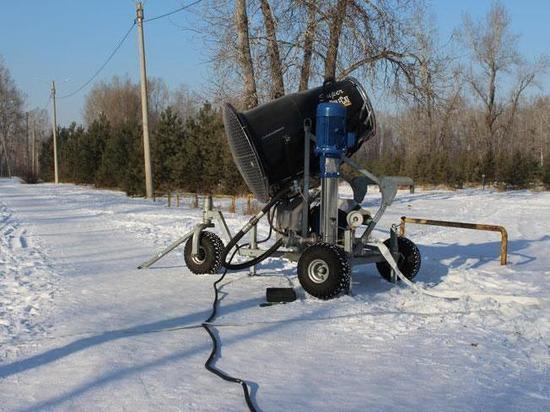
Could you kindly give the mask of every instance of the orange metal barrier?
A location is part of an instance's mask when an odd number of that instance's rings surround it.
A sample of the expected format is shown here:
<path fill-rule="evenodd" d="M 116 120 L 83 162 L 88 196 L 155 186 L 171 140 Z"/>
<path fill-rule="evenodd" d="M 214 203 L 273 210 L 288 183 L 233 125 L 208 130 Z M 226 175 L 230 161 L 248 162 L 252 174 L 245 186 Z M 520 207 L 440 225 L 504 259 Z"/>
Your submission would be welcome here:
<path fill-rule="evenodd" d="M 472 223 L 455 222 L 434 220 L 427 219 L 413 218 L 403 216 L 401 217 L 400 230 L 400 235 L 405 236 L 405 227 L 406 223 L 428 225 L 469 229 L 486 231 L 501 232 L 501 254 L 500 259 L 501 265 L 507 265 L 508 233 L 503 226 Z"/>

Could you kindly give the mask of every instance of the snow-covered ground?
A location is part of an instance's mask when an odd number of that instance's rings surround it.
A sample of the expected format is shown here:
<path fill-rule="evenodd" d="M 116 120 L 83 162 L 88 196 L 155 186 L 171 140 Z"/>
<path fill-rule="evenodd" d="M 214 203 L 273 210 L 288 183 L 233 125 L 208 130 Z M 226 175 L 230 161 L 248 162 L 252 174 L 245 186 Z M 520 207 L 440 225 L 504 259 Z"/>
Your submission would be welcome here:
<path fill-rule="evenodd" d="M 420 246 L 424 263 L 416 283 L 437 291 L 458 291 L 467 294 L 519 295 L 541 299 L 540 305 L 501 302 L 494 299 L 449 301 L 420 295 L 408 288 L 389 284 L 381 279 L 372 265 L 354 268 L 353 295 L 326 302 L 300 295 L 295 303 L 261 308 L 266 286 L 298 286 L 294 265 L 273 259 L 262 265 L 256 278 L 244 272 L 230 274 L 223 283 L 219 333 L 224 344 L 217 367 L 251 382 L 255 401 L 264 411 L 366 411 L 451 411 L 550 410 L 550 238 L 550 193 L 458 191 L 401 193 L 384 218 L 375 236 L 385 238 L 390 223 L 397 223 L 401 215 L 504 225 L 510 233 L 509 266 L 499 266 L 499 234 L 410 225 L 407 235 Z M 213 276 L 194 276 L 185 268 L 181 249 L 148 270 L 136 270 L 136 266 L 192 227 L 200 218 L 200 210 L 170 208 L 141 199 L 130 199 L 119 193 L 69 185 L 23 185 L 14 180 L 0 180 L 0 410 L 14 411 L 49 410 L 179 410 L 245 410 L 240 387 L 220 380 L 202 368 L 210 350 L 210 341 L 203 329 L 185 329 L 204 320 L 211 309 Z M 247 218 L 228 214 L 230 227 L 235 230 Z M 366 205 L 373 207 L 377 194 L 370 194 Z"/>

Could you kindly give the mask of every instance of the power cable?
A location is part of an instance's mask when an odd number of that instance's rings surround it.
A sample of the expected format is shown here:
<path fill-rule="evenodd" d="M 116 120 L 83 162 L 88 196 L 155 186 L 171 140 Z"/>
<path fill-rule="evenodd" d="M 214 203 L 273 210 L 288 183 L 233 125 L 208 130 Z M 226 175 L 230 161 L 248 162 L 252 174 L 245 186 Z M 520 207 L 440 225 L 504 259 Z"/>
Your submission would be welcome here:
<path fill-rule="evenodd" d="M 79 87 L 70 93 L 56 97 L 59 99 L 63 99 L 71 97 L 75 95 L 81 91 L 89 85 L 103 70 L 112 59 L 122 46 L 130 34 L 136 23 L 135 19 L 132 24 L 128 30 L 117 44 L 113 50 L 109 55 L 102 65 L 98 68 L 90 78 Z M 201 2 L 203 0 L 195 0 L 195 1 L 179 8 L 163 14 L 161 15 L 146 19 L 142 20 L 145 22 L 148 22 L 156 20 L 167 17 L 187 9 Z"/>
<path fill-rule="evenodd" d="M 71 97 L 78 93 L 86 87 L 96 78 L 112 59 L 119 50 L 123 44 L 130 34 L 136 24 L 134 20 L 131 26 L 122 38 L 116 45 L 112 52 L 109 55 L 105 61 L 96 71 L 92 76 L 92 77 L 71 93 L 62 96 L 56 97 L 59 99 L 63 99 Z"/>
<path fill-rule="evenodd" d="M 52 97 L 51 92 L 46 103 L 41 109 L 41 111 L 46 111 L 48 107 L 51 100 L 52 100 Z"/>
<path fill-rule="evenodd" d="M 212 306 L 212 311 L 210 315 L 201 325 L 208 333 L 212 341 L 212 350 L 205 364 L 205 369 L 226 381 L 241 385 L 247 406 L 251 412 L 256 412 L 257 410 L 250 395 L 250 390 L 247 382 L 239 378 L 234 377 L 216 368 L 214 364 L 221 343 L 218 338 L 214 333 L 212 329 L 216 326 L 213 321 L 216 317 L 219 304 L 219 295 L 218 284 L 222 282 L 227 273 L 232 261 L 241 248 L 249 246 L 250 242 L 236 246 L 229 260 L 225 266 L 224 270 L 220 278 L 213 283 L 214 295 L 214 300 Z M 266 238 L 258 241 L 257 245 L 266 242 L 271 238 L 273 231 L 273 226 L 270 221 L 270 226 L 268 234 Z M 267 205 L 268 220 L 269 220 L 270 208 L 279 202 L 279 195 L 275 197 L 276 201 Z M 279 241 L 263 254 L 269 256 L 271 249 L 276 250 L 280 245 Z M 228 253 L 224 253 L 224 261 Z M 232 250 L 230 246 L 226 251 Z M 283 194 L 287 192 L 281 192 Z"/>
<path fill-rule="evenodd" d="M 219 301 L 219 291 L 217 287 L 219 283 L 223 281 L 228 271 L 226 267 L 223 273 L 218 280 L 213 283 L 214 295 L 214 300 L 212 306 L 212 311 L 209 317 L 201 325 L 208 333 L 212 341 L 212 350 L 205 364 L 205 368 L 210 372 L 216 375 L 226 381 L 239 384 L 242 388 L 246 404 L 251 412 L 256 412 L 257 410 L 251 398 L 249 387 L 246 381 L 228 374 L 215 367 L 214 362 L 218 352 L 221 343 L 214 333 L 212 324 L 210 323 L 216 318 Z M 240 248 L 245 245 L 238 245 L 235 249 L 229 260 L 230 263 Z"/>
<path fill-rule="evenodd" d="M 182 11 L 191 7 L 201 2 L 203 0 L 197 0 L 193 2 L 174 10 L 155 17 L 149 18 L 143 20 L 144 22 L 148 22 L 167 17 Z"/>

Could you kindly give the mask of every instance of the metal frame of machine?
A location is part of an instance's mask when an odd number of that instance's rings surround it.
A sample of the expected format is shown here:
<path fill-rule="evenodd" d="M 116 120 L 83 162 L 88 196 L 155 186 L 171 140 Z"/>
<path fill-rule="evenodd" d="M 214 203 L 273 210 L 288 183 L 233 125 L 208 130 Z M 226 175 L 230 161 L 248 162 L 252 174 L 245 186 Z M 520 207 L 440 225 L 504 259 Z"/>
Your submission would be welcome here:
<path fill-rule="evenodd" d="M 399 186 L 413 186 L 413 180 L 407 177 L 378 177 L 361 167 L 346 155 L 355 151 L 361 139 L 367 139 L 376 132 L 376 124 L 371 104 L 363 89 L 354 79 L 342 81 L 343 87 L 348 86 L 356 93 L 354 98 L 364 106 L 352 106 L 350 113 L 341 101 L 342 93 L 335 93 L 339 98 L 335 100 L 322 100 L 316 103 L 316 111 L 311 111 L 311 99 L 316 97 L 312 93 L 287 97 L 294 104 L 306 101 L 309 112 L 315 119 L 315 136 L 312 132 L 312 121 L 309 117 L 303 118 L 303 166 L 291 164 L 283 172 L 290 170 L 303 170 L 303 174 L 283 181 L 284 185 L 275 194 L 271 189 L 255 145 L 268 145 L 250 130 L 255 126 L 260 128 L 266 112 L 256 110 L 248 114 L 256 123 L 250 124 L 229 105 L 226 126 L 234 158 L 245 180 L 268 202 L 238 233 L 232 235 L 221 211 L 213 209 L 210 196 L 205 201 L 203 220 L 192 230 L 140 267 L 147 268 L 181 244 L 187 242 L 184 254 L 187 265 L 193 273 L 217 273 L 221 265 L 230 270 L 250 269 L 251 274 L 256 274 L 256 265 L 268 257 L 283 258 L 298 262 L 298 277 L 303 288 L 310 294 L 322 299 L 329 299 L 351 290 L 351 273 L 353 264 L 376 263 L 380 274 L 386 279 L 394 282 L 403 275 L 411 280 L 420 268 L 420 254 L 417 247 L 409 240 L 397 235 L 397 224 L 391 227 L 390 236 L 381 248 L 381 243 L 372 239 L 371 234 L 386 210 L 394 200 Z M 354 200 L 351 210 L 344 211 L 337 206 L 341 164 L 346 164 L 360 175 L 350 182 Z M 361 206 L 369 185 L 378 185 L 382 201 L 373 217 Z M 269 238 L 274 230 L 277 237 L 274 243 L 266 249 L 260 248 L 257 236 L 257 223 L 266 215 L 270 226 Z M 204 230 L 215 226 L 214 220 L 228 241 L 226 246 L 216 234 Z M 289 156 L 288 145 L 291 138 L 282 133 L 274 144 L 282 144 Z M 285 129 L 283 125 L 272 132 L 262 130 L 265 139 Z M 235 253 L 250 259 L 245 262 L 232 263 Z M 354 131 L 368 125 L 370 134 L 356 135 Z M 286 124 L 297 134 L 298 130 L 295 112 L 293 122 Z M 245 245 L 239 245 L 240 240 L 249 233 L 250 241 Z M 312 152 L 319 161 L 318 165 L 311 163 Z M 348 117 L 355 112 L 362 123 Z M 347 131 L 347 120 L 353 123 L 352 132 Z M 273 104 L 281 111 L 281 100 Z M 338 220 L 345 217 L 346 223 L 340 225 Z M 260 151 L 265 155 L 266 147 L 260 147 Z M 356 235 L 362 226 L 364 230 L 361 235 Z M 295 150 L 302 149 L 293 142 Z M 316 176 L 310 176 L 310 171 L 314 171 Z M 279 165 L 270 163 L 275 169 Z"/>
<path fill-rule="evenodd" d="M 387 260 L 379 249 L 379 243 L 371 240 L 371 234 L 383 215 L 388 206 L 393 203 L 399 186 L 410 186 L 414 183 L 412 179 L 407 177 L 390 177 L 386 176 L 378 177 L 360 166 L 352 160 L 343 156 L 342 161 L 361 174 L 360 181 L 350 182 L 354 193 L 359 192 L 363 193 L 365 185 L 377 185 L 380 191 L 381 199 L 379 207 L 373 217 L 368 219 L 364 232 L 359 238 L 355 236 L 358 228 L 363 226 L 364 220 L 363 216 L 368 216 L 364 209 L 355 210 L 347 214 L 347 222 L 349 226 L 344 232 L 342 248 L 349 256 L 351 265 L 383 262 Z M 202 222 L 197 224 L 194 228 L 155 256 L 138 267 L 140 269 L 148 268 L 182 244 L 191 239 L 191 252 L 193 256 L 198 256 L 200 247 L 199 242 L 201 233 L 206 229 L 215 227 L 214 221 L 228 242 L 234 238 L 221 211 L 213 208 L 212 197 L 205 197 Z M 238 255 L 245 257 L 257 257 L 263 255 L 266 250 L 258 247 L 257 226 L 259 221 L 265 214 L 260 212 L 245 227 L 244 233 L 250 232 L 250 238 L 248 247 L 238 249 Z M 292 261 L 298 261 L 304 249 L 315 241 L 297 242 L 297 238 L 290 241 L 279 234 L 279 238 L 283 238 L 283 243 L 286 250 L 277 250 L 270 255 L 271 258 L 283 258 Z M 397 225 L 393 225 L 390 230 L 390 241 L 388 247 L 395 261 L 399 261 L 399 255 Z M 304 126 L 306 134 L 304 164 L 308 165 L 310 161 L 309 146 L 317 140 L 310 130 L 310 125 L 307 121 Z M 310 180 L 307 171 L 303 178 L 303 186 L 301 194 L 306 203 L 310 203 Z M 308 213 L 303 213 L 302 228 L 308 228 Z M 391 281 L 398 281 L 395 271 L 391 269 Z M 331 189 L 330 195 L 337 198 L 337 186 Z M 253 264 L 250 268 L 250 274 L 255 275 L 257 266 Z M 347 292 L 351 292 L 351 283 Z"/>

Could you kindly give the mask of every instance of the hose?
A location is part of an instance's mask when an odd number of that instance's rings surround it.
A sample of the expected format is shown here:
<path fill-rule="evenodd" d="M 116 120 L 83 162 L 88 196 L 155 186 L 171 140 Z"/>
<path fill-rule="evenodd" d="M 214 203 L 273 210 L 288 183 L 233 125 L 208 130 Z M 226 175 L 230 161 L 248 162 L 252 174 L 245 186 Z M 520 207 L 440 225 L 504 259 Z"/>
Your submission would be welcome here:
<path fill-rule="evenodd" d="M 204 366 L 210 372 L 224 380 L 230 382 L 240 384 L 242 388 L 246 404 L 251 412 L 256 412 L 257 410 L 251 398 L 248 384 L 243 380 L 229 375 L 215 367 L 213 363 L 218 353 L 218 350 L 221 345 L 218 341 L 212 329 L 214 327 L 210 323 L 216 318 L 219 301 L 219 292 L 217 286 L 225 277 L 227 273 L 227 268 L 226 268 L 220 278 L 213 283 L 214 295 L 214 299 L 212 307 L 212 311 L 210 315 L 201 325 L 208 333 L 212 341 L 212 350 Z M 235 250 L 230 259 L 231 262 L 237 252 L 242 246 L 238 246 Z"/>
<path fill-rule="evenodd" d="M 399 269 L 397 263 L 386 245 L 382 242 L 376 242 L 373 243 L 379 250 L 382 255 L 390 266 L 395 272 L 398 278 L 408 286 L 417 292 L 431 297 L 452 300 L 457 300 L 467 298 L 475 300 L 493 299 L 502 303 L 510 303 L 514 302 L 526 305 L 539 305 L 548 304 L 549 300 L 544 298 L 530 297 L 526 296 L 508 295 L 465 293 L 450 291 L 441 292 L 439 291 L 428 290 L 417 285 L 405 277 Z"/>
<path fill-rule="evenodd" d="M 262 210 L 250 220 L 230 241 L 222 253 L 222 265 L 228 270 L 241 270 L 258 264 L 273 254 L 283 243 L 283 239 L 278 239 L 272 246 L 259 256 L 245 262 L 233 264 L 231 262 L 226 260 L 227 256 L 242 238 L 264 215 L 270 211 L 272 207 L 276 205 L 282 197 L 288 193 L 289 189 L 284 189 L 275 195 L 268 204 L 266 204 Z"/>

